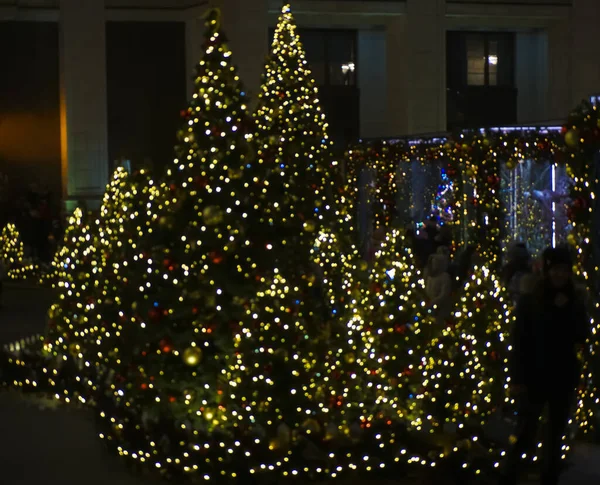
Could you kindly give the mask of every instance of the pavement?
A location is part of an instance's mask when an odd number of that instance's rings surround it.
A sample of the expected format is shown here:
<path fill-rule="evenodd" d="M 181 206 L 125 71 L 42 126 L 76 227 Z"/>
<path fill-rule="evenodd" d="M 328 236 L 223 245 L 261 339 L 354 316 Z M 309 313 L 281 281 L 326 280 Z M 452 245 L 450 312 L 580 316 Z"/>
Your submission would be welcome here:
<path fill-rule="evenodd" d="M 23 395 L 14 391 L 0 392 L 0 485 L 157 485 L 161 483 L 133 475 L 118 458 L 110 454 L 97 436 L 91 411 L 58 405 L 56 401 L 46 399 L 33 395 Z M 0 311 L 0 345 L 10 343 L 45 331 L 46 312 L 54 296 L 52 290 L 7 284 L 2 300 L 4 306 Z M 562 478 L 561 485 L 598 485 L 600 481 L 600 447 L 581 443 L 575 445 L 571 459 L 572 465 Z M 389 485 L 397 484 L 443 485 L 440 480 L 431 481 L 421 480 L 416 481 L 384 482 Z M 349 479 L 349 482 L 335 482 L 341 485 L 360 485 Z M 360 481 L 361 485 L 369 483 L 381 485 L 381 481 Z M 533 485 L 537 481 L 525 480 L 522 485 Z"/>

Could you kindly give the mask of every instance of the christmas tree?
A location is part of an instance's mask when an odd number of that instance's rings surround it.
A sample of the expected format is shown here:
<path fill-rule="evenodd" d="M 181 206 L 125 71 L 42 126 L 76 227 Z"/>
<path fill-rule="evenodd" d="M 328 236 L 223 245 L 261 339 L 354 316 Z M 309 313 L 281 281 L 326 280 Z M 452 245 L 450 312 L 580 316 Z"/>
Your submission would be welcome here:
<path fill-rule="evenodd" d="M 155 189 L 152 182 L 130 182 L 132 197 L 124 208 L 126 215 L 119 239 L 127 241 L 107 257 L 114 276 L 111 288 L 107 287 L 100 319 L 110 328 L 110 337 L 103 337 L 97 353 L 108 370 L 106 396 L 102 405 L 106 425 L 104 436 L 129 452 L 127 456 L 143 462 L 150 458 L 152 464 L 171 475 L 202 472 L 205 478 L 234 478 L 249 458 L 236 455 L 232 449 L 244 442 L 235 416 L 239 413 L 228 391 L 233 355 L 234 336 L 243 321 L 250 321 L 250 299 L 256 295 L 256 261 L 271 264 L 260 230 L 255 228 L 255 202 L 262 192 L 265 179 L 254 162 L 252 147 L 253 122 L 247 111 L 245 94 L 220 25 L 219 11 L 211 10 L 206 19 L 207 32 L 204 55 L 197 67 L 194 98 L 183 112 L 184 126 L 179 132 L 175 163 L 167 171 L 164 183 Z"/>
<path fill-rule="evenodd" d="M 415 408 L 417 414 L 412 420 L 412 426 L 419 430 L 435 433 L 468 433 L 469 438 L 476 441 L 481 428 L 492 413 L 504 403 L 507 373 L 508 347 L 507 335 L 510 329 L 510 316 L 509 301 L 497 278 L 485 267 L 476 267 L 470 280 L 466 283 L 453 315 L 437 332 L 420 355 L 421 362 L 415 376 L 415 384 L 419 386 L 417 396 L 418 404 Z"/>
<path fill-rule="evenodd" d="M 9 222 L 3 229 L 0 238 L 0 254 L 8 271 L 9 271 L 22 265 L 24 256 L 24 249 L 20 234 L 15 225 Z"/>
<path fill-rule="evenodd" d="M 148 173 L 142 170 L 130 175 L 122 168 L 117 168 L 105 191 L 98 221 L 98 237 L 96 245 L 97 257 L 100 261 L 102 270 L 98 274 L 93 294 L 88 300 L 91 323 L 88 330 L 88 338 L 81 345 L 81 357 L 89 371 L 86 377 L 90 387 L 85 398 L 97 398 L 105 389 L 105 385 L 112 386 L 111 379 L 118 370 L 123 357 L 121 342 L 127 343 L 125 336 L 133 326 L 126 327 L 127 317 L 132 317 L 127 308 L 123 308 L 123 303 L 135 301 L 140 292 L 139 285 L 132 286 L 130 279 L 137 283 L 143 278 L 138 277 L 148 269 L 140 266 L 135 256 L 139 249 L 136 245 L 137 238 L 148 230 L 152 222 L 156 223 L 156 216 L 149 209 L 158 197 L 158 191 Z M 107 382 L 102 382 L 110 374 Z"/>
<path fill-rule="evenodd" d="M 363 290 L 366 297 L 364 303 L 369 312 L 369 319 L 372 323 L 366 328 L 364 339 L 372 339 L 377 358 L 378 368 L 385 386 L 387 398 L 387 415 L 401 421 L 408 419 L 409 409 L 415 398 L 414 374 L 419 363 L 420 356 L 433 333 L 431 310 L 427 305 L 423 279 L 415 264 L 410 247 L 399 230 L 391 230 L 377 249 L 369 274 L 369 290 Z"/>
<path fill-rule="evenodd" d="M 93 299 L 97 280 L 102 269 L 101 262 L 97 249 L 99 245 L 97 230 L 97 223 L 89 213 L 85 213 L 77 207 L 69 219 L 69 224 L 65 232 L 63 244 L 57 256 L 59 262 L 57 266 L 56 285 L 59 294 L 57 301 L 52 304 L 48 312 L 48 329 L 44 349 L 55 357 L 57 369 L 68 368 L 70 372 L 76 372 L 75 367 L 82 368 L 82 348 L 89 339 L 89 333 L 92 326 L 90 318 L 93 307 L 91 299 Z"/>
<path fill-rule="evenodd" d="M 268 196 L 262 200 L 264 216 L 277 221 L 278 231 L 274 253 L 281 254 L 287 268 L 300 267 L 305 265 L 319 229 L 336 221 L 331 203 L 336 176 L 336 163 L 331 155 L 331 143 L 326 133 L 327 125 L 324 114 L 320 108 L 316 85 L 308 66 L 289 5 L 284 5 L 275 31 L 271 54 L 268 58 L 257 110 L 255 114 L 260 163 L 265 164 L 270 173 Z"/>
<path fill-rule="evenodd" d="M 19 232 L 16 226 L 9 222 L 3 229 L 0 235 L 0 257 L 2 258 L 8 278 L 12 280 L 23 280 L 34 277 L 39 273 L 39 266 L 25 259 L 24 246 Z"/>
<path fill-rule="evenodd" d="M 99 223 L 99 233 L 103 249 L 108 252 L 113 248 L 120 247 L 123 243 L 124 226 L 125 220 L 130 216 L 127 212 L 128 206 L 127 201 L 133 196 L 131 190 L 136 188 L 129 183 L 127 170 L 122 167 L 118 167 L 114 172 L 112 178 L 106 188 L 103 198 L 103 202 L 100 210 Z M 142 170 L 141 175 L 145 174 Z M 148 181 L 147 177 L 144 181 Z"/>
<path fill-rule="evenodd" d="M 258 163 L 269 171 L 264 193 L 256 201 L 259 214 L 258 228 L 271 257 L 270 264 L 257 263 L 259 288 L 249 310 L 252 320 L 246 320 L 237 337 L 235 373 L 231 382 L 232 394 L 241 410 L 240 425 L 250 430 L 260 441 L 270 443 L 270 453 L 262 454 L 256 470 L 283 467 L 283 476 L 301 463 L 306 463 L 307 454 L 322 464 L 328 439 L 343 429 L 342 415 L 348 404 L 343 397 L 345 376 L 339 364 L 344 364 L 343 348 L 351 352 L 346 325 L 354 321 L 349 298 L 353 288 L 352 272 L 356 267 L 356 252 L 350 239 L 338 234 L 338 229 L 351 220 L 351 212 L 334 205 L 332 188 L 336 175 L 336 164 L 333 159 L 324 116 L 320 109 L 315 84 L 310 72 L 289 6 L 285 5 L 282 10 L 264 76 L 256 114 Z M 345 329 L 346 343 L 341 345 L 341 329 Z M 260 236 L 255 231 L 254 242 Z"/>
<path fill-rule="evenodd" d="M 452 181 L 447 172 L 446 168 L 442 167 L 440 170 L 440 175 L 441 179 L 436 192 L 432 207 L 432 214 L 436 217 L 439 224 L 442 225 L 453 222 L 454 218 L 453 208 L 454 206 L 454 186 Z"/>

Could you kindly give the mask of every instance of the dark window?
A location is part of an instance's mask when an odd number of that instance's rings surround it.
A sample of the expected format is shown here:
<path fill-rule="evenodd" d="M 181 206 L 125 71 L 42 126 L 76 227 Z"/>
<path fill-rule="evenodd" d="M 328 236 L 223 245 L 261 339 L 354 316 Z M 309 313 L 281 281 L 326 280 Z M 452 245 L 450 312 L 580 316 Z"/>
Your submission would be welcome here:
<path fill-rule="evenodd" d="M 357 32 L 352 30 L 316 29 L 299 29 L 300 39 L 305 50 L 308 63 L 319 89 L 321 101 L 330 126 L 329 133 L 333 140 L 340 143 L 345 143 L 357 139 L 359 135 L 359 91 L 357 85 Z M 274 34 L 274 29 L 270 29 L 270 39 Z"/>
<path fill-rule="evenodd" d="M 4 223 L 3 218 L 14 207 L 13 202 L 21 196 L 24 189 L 32 182 L 38 183 L 41 187 L 47 185 L 57 199 L 61 196 L 61 167 L 59 53 L 59 25 L 53 22 L 0 21 L 0 65 L 2 69 L 0 76 L 0 173 L 7 176 L 10 182 L 4 194 L 0 188 L 0 228 Z"/>
<path fill-rule="evenodd" d="M 157 173 L 166 165 L 171 164 L 174 156 L 173 147 L 176 143 L 176 132 L 183 126 L 179 112 L 186 104 L 185 24 L 178 22 L 106 22 L 107 85 L 108 103 L 108 147 L 111 162 L 124 158 L 132 161 L 135 168 L 141 164 L 153 166 Z"/>
<path fill-rule="evenodd" d="M 447 39 L 447 97 L 448 129 L 467 128 L 516 123 L 516 112 L 517 92 L 515 84 L 515 74 L 514 33 L 468 32 L 448 32 Z"/>

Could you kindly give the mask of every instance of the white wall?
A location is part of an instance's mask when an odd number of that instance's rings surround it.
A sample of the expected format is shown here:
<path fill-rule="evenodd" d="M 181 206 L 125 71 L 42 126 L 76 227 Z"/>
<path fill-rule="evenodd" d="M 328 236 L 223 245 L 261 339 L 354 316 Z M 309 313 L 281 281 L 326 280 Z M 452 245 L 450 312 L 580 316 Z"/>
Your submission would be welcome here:
<path fill-rule="evenodd" d="M 548 60 L 549 67 L 548 72 L 548 118 L 552 120 L 563 120 L 574 106 L 572 99 L 572 71 L 571 64 L 573 53 L 571 47 L 571 25 L 569 17 L 555 22 L 552 26 L 548 28 L 548 51 L 549 55 Z"/>
<path fill-rule="evenodd" d="M 357 57 L 358 75 L 358 86 L 360 90 L 360 138 L 368 138 L 379 137 L 386 131 L 387 119 L 387 81 L 386 58 L 386 39 L 385 32 L 380 30 L 363 30 L 358 32 L 358 53 Z"/>
<path fill-rule="evenodd" d="M 386 44 L 386 67 L 387 83 L 385 87 L 387 95 L 386 104 L 386 117 L 387 121 L 383 131 L 379 136 L 386 137 L 392 137 L 401 136 L 409 132 L 409 121 L 408 114 L 410 94 L 408 71 L 410 66 L 409 61 L 410 46 L 407 40 L 407 33 L 406 18 L 399 16 L 390 19 L 386 26 L 385 40 Z"/>
<path fill-rule="evenodd" d="M 529 32 L 527 33 L 517 33 L 516 38 L 516 83 L 518 91 L 517 110 L 517 118 L 519 124 L 532 122 L 545 121 L 549 119 L 547 103 L 548 85 L 548 41 L 546 32 Z"/>

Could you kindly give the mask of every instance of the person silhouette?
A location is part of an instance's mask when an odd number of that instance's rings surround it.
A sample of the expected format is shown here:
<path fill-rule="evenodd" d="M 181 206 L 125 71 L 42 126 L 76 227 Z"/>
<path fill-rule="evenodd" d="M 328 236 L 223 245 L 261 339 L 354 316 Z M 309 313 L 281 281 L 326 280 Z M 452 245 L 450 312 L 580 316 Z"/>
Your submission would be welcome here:
<path fill-rule="evenodd" d="M 590 320 L 586 312 L 585 292 L 576 287 L 573 278 L 571 256 L 568 247 L 547 248 L 543 254 L 543 271 L 538 283 L 530 293 L 521 296 L 516 306 L 516 320 L 513 335 L 513 352 L 509 363 L 511 378 L 510 385 L 518 404 L 518 421 L 512 447 L 508 452 L 502 468 L 499 485 L 516 485 L 519 473 L 522 455 L 533 449 L 540 417 L 547 405 L 549 416 L 543 449 L 544 453 L 541 485 L 557 485 L 561 471 L 562 439 L 565 434 L 572 406 L 574 402 L 581 371 L 577 350 L 582 350 L 590 333 Z"/>

